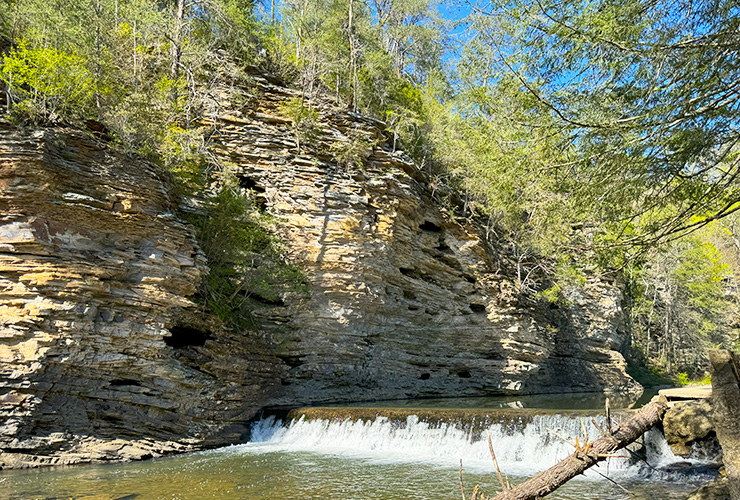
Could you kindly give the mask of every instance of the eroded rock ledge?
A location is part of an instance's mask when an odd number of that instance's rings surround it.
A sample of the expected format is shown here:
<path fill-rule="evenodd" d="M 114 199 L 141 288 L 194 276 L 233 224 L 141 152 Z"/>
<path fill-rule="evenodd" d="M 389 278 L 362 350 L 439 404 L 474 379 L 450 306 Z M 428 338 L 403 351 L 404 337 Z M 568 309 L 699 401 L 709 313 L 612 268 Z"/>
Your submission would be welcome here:
<path fill-rule="evenodd" d="M 516 294 L 509 256 L 493 242 L 483 243 L 474 227 L 453 222 L 437 204 L 423 177 L 403 154 L 392 150 L 381 123 L 349 112 L 322 107 L 320 133 L 309 149 L 298 152 L 278 104 L 295 93 L 256 76 L 248 87 L 224 89 L 210 120 L 219 155 L 233 166 L 243 185 L 275 217 L 291 257 L 306 271 L 311 295 L 287 297 L 253 312 L 263 321 L 258 332 L 230 332 L 196 310 L 192 297 L 207 266 L 188 225 L 184 223 L 167 177 L 140 159 L 115 153 L 81 132 L 67 129 L 24 131 L 0 123 L 0 468 L 146 457 L 239 441 L 245 430 L 244 423 L 264 406 L 292 406 L 333 401 L 594 390 L 640 390 L 624 371 L 625 363 L 619 351 L 626 338 L 619 285 L 590 278 L 583 288 L 568 291 L 571 307 L 555 309 L 543 303 L 521 302 Z M 361 168 L 339 167 L 331 158 L 329 145 L 361 133 L 376 142 Z"/>

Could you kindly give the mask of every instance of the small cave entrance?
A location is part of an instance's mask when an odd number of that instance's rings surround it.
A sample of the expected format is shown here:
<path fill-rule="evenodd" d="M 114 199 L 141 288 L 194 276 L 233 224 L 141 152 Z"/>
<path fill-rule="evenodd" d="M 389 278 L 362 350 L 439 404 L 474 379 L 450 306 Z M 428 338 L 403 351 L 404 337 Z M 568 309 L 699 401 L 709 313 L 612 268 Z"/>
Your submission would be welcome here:
<path fill-rule="evenodd" d="M 282 298 L 279 297 L 275 298 L 267 298 L 257 293 L 253 293 L 248 297 L 253 300 L 262 304 L 270 306 L 285 307 L 286 305 Z"/>
<path fill-rule="evenodd" d="M 296 368 L 304 364 L 304 363 L 300 356 L 296 355 L 289 355 L 278 355 L 279 358 L 287 365 L 291 368 Z"/>
<path fill-rule="evenodd" d="M 252 195 L 250 197 L 253 204 L 256 209 L 261 212 L 265 210 L 267 206 L 267 200 L 265 196 L 266 190 L 265 188 L 257 184 L 257 182 L 251 178 L 246 176 L 239 176 L 238 178 L 239 186 L 244 189 L 251 192 Z"/>
<path fill-rule="evenodd" d="M 188 347 L 196 347 L 205 345 L 206 341 L 212 339 L 212 332 L 195 328 L 189 326 L 177 325 L 169 329 L 171 335 L 164 337 L 165 344 L 175 349 L 180 349 Z"/>
<path fill-rule="evenodd" d="M 486 311 L 486 306 L 482 304 L 472 303 L 473 304 L 469 304 L 469 306 L 472 312 L 477 313 L 485 313 Z"/>
<path fill-rule="evenodd" d="M 131 379 L 114 379 L 109 382 L 109 386 L 112 387 L 126 386 L 141 387 L 142 385 L 139 380 Z"/>
<path fill-rule="evenodd" d="M 245 176 L 239 176 L 238 181 L 241 188 L 254 191 L 256 193 L 265 193 L 266 189 L 263 187 L 258 185 L 255 180 L 249 177 Z"/>
<path fill-rule="evenodd" d="M 426 220 L 421 224 L 419 225 L 419 229 L 423 231 L 435 232 L 436 233 L 442 232 L 443 228 L 430 221 Z"/>
<path fill-rule="evenodd" d="M 439 245 L 435 249 L 439 251 L 446 255 L 454 255 L 454 252 L 449 245 L 447 245 L 444 241 L 440 241 Z"/>

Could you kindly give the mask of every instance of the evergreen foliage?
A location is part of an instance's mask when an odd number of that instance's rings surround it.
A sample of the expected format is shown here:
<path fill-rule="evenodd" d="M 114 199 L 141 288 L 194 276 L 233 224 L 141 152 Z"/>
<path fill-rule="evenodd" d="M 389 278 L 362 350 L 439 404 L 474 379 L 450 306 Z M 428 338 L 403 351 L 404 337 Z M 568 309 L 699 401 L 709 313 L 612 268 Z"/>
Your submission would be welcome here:
<path fill-rule="evenodd" d="M 740 116 L 740 94 L 737 90 L 740 45 L 735 34 L 740 17 L 731 2 L 641 1 L 580 0 L 572 2 L 520 2 L 514 5 L 494 4 L 493 10 L 473 16 L 479 25 L 469 57 L 474 60 L 485 54 L 492 63 L 477 71 L 471 62 L 466 67 L 481 85 L 500 89 L 513 83 L 509 92 L 515 100 L 526 99 L 530 115 L 522 121 L 529 126 L 554 126 L 561 136 L 556 148 L 550 148 L 549 175 L 559 175 L 560 189 L 588 208 L 600 226 L 595 240 L 606 245 L 650 244 L 680 236 L 738 209 L 737 123 Z"/>
<path fill-rule="evenodd" d="M 233 180 L 226 180 L 214 195 L 206 197 L 203 209 L 204 214 L 190 218 L 196 228 L 196 235 L 208 261 L 209 273 L 201 284 L 200 293 L 207 307 L 226 322 L 239 327 L 253 326 L 253 319 L 250 313 L 253 302 L 280 303 L 285 293 L 294 293 L 302 291 L 303 274 L 298 268 L 286 263 L 279 239 L 269 231 L 270 219 L 253 208 L 248 197 L 243 194 Z"/>
<path fill-rule="evenodd" d="M 633 304 L 631 313 L 634 339 L 645 358 L 673 373 L 685 372 L 692 377 L 700 376 L 707 367 L 706 353 L 708 349 L 731 345 L 731 302 L 727 300 L 724 281 L 730 279 L 729 270 L 715 246 L 697 235 L 674 242 L 659 252 L 652 252 L 644 264 L 631 272 Z"/>

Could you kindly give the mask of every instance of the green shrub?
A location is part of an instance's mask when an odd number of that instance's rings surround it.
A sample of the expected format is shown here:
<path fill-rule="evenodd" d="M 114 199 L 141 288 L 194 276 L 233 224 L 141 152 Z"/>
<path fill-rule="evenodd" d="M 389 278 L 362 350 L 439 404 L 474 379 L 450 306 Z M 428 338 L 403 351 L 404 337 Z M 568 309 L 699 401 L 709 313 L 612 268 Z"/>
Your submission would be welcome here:
<path fill-rule="evenodd" d="M 705 373 L 704 377 L 695 381 L 695 383 L 696 383 L 700 385 L 711 385 L 712 378 L 710 373 Z"/>
<path fill-rule="evenodd" d="M 345 168 L 361 168 L 366 160 L 371 154 L 375 144 L 362 135 L 358 133 L 350 136 L 349 141 L 335 141 L 330 145 L 329 152 L 333 157 L 339 166 Z"/>
<path fill-rule="evenodd" d="M 22 120 L 28 120 L 35 124 L 49 123 L 60 119 L 81 118 L 91 107 L 94 94 L 96 90 L 94 79 L 86 67 L 83 59 L 63 52 L 51 47 L 34 47 L 23 40 L 17 47 L 10 50 L 8 54 L 3 55 L 0 71 L 0 77 L 5 83 L 12 111 Z"/>
<path fill-rule="evenodd" d="M 302 143 L 304 145 L 315 140 L 319 132 L 318 121 L 318 112 L 310 107 L 305 105 L 302 99 L 296 97 L 288 99 L 281 104 L 279 111 L 292 121 L 292 129 L 296 144 L 296 148 L 300 151 Z"/>
<path fill-rule="evenodd" d="M 254 324 L 250 312 L 255 302 L 279 303 L 284 293 L 305 291 L 303 273 L 296 267 L 286 262 L 279 239 L 270 232 L 268 218 L 255 212 L 248 197 L 242 195 L 233 181 L 227 180 L 216 194 L 207 198 L 204 203 L 203 214 L 191 219 L 196 228 L 196 236 L 207 258 L 209 271 L 200 288 L 200 294 L 205 305 L 229 325 L 237 327 L 245 327 Z"/>
<path fill-rule="evenodd" d="M 536 295 L 550 303 L 565 307 L 569 306 L 570 302 L 565 295 L 567 289 L 572 287 L 583 288 L 586 283 L 586 279 L 571 257 L 567 256 L 560 256 L 555 266 L 553 276 L 553 285 L 537 293 Z"/>
<path fill-rule="evenodd" d="M 689 383 L 688 376 L 686 372 L 682 372 L 675 375 L 674 380 L 674 384 L 677 386 L 684 386 L 688 384 Z"/>
<path fill-rule="evenodd" d="M 206 182 L 207 158 L 207 149 L 205 143 L 204 132 L 202 128 L 186 130 L 176 125 L 169 125 L 158 148 L 159 157 L 165 168 L 174 174 L 181 192 L 186 195 L 192 195 L 204 188 Z"/>

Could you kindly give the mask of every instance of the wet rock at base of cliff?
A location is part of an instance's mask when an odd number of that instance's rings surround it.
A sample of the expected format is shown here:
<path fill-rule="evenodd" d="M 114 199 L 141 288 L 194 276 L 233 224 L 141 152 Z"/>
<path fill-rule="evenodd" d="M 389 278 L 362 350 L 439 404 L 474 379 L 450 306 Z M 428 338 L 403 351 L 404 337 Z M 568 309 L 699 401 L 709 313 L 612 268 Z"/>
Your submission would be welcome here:
<path fill-rule="evenodd" d="M 691 455 L 694 448 L 700 449 L 711 445 L 703 444 L 715 441 L 715 432 L 712 420 L 712 407 L 708 399 L 675 402 L 665 415 L 663 422 L 664 435 L 674 454 L 684 457 Z"/>
<path fill-rule="evenodd" d="M 702 486 L 691 492 L 685 500 L 734 500 L 729 494 L 728 480 L 726 476 L 719 476 L 707 484 Z"/>

